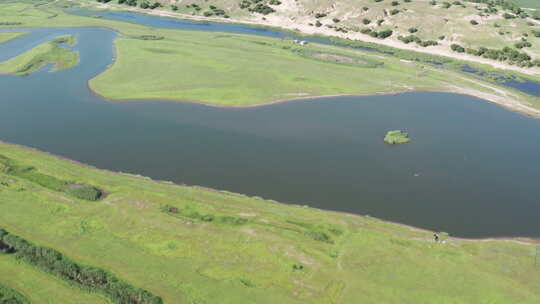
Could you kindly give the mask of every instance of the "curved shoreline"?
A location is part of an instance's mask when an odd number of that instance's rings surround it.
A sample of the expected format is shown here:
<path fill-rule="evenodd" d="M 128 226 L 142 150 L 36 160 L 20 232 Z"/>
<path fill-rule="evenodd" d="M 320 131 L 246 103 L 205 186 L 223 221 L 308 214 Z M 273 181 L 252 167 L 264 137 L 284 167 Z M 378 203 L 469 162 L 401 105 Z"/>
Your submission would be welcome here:
<path fill-rule="evenodd" d="M 284 103 L 314 99 L 320 99 L 338 97 L 366 97 L 373 96 L 394 95 L 415 92 L 448 93 L 473 97 L 488 102 L 493 103 L 512 112 L 517 113 L 532 118 L 540 118 L 540 110 L 526 106 L 516 100 L 511 100 L 514 104 L 510 104 L 501 100 L 503 97 L 477 91 L 470 90 L 455 86 L 455 90 L 450 89 L 446 90 L 402 90 L 391 92 L 379 92 L 360 94 L 336 94 L 313 96 L 307 96 L 281 99 L 265 103 L 248 105 L 223 105 L 194 100 L 185 100 L 169 98 L 146 98 L 142 99 L 138 98 L 117 99 L 109 98 L 95 91 L 90 85 L 91 79 L 87 81 L 87 88 L 92 94 L 106 101 L 115 103 L 130 102 L 158 102 L 162 101 L 184 103 L 197 104 L 212 107 L 227 109 L 245 109 L 275 105 Z"/>
<path fill-rule="evenodd" d="M 220 193 L 224 191 L 231 195 L 238 195 L 244 197 L 248 197 L 247 195 L 239 193 L 231 192 L 227 190 L 221 190 L 198 185 L 178 184 L 170 181 L 160 180 L 156 180 L 150 177 L 137 174 L 123 172 L 100 168 L 59 155 L 44 151 L 35 148 L 13 143 L 7 142 L 0 140 L 0 145 L 6 145 L 46 155 L 50 157 L 69 162 L 77 166 L 116 175 L 120 175 L 128 177 L 150 181 L 173 187 L 184 187 L 197 188 Z M 351 217 L 374 219 L 381 222 L 408 228 L 414 231 L 427 232 L 431 233 L 436 232 L 431 230 L 402 223 L 379 218 L 368 215 L 320 208 L 297 204 L 280 202 L 270 199 L 263 198 L 262 201 L 267 201 L 285 206 L 301 208 L 308 208 L 324 212 L 339 214 Z M 472 238 L 456 237 L 449 235 L 446 240 L 465 241 L 471 242 L 480 241 L 486 242 L 491 241 L 502 241 L 518 243 L 524 245 L 540 245 L 540 238 L 515 236 L 511 237 L 506 236 L 478 238 Z"/>

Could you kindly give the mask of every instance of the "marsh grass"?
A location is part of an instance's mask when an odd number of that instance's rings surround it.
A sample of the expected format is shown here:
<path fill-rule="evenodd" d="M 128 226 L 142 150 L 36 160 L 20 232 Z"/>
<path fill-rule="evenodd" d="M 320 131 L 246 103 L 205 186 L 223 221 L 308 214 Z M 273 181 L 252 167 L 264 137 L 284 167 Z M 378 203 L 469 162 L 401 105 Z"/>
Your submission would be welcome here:
<path fill-rule="evenodd" d="M 94 201 L 98 200 L 102 197 L 103 193 L 101 190 L 95 187 L 88 185 L 77 184 L 64 181 L 52 176 L 38 172 L 36 168 L 22 165 L 4 156 L 0 155 L 0 169 L 10 175 L 22 178 L 54 191 L 63 192 L 67 193 L 77 198 L 84 200 Z"/>
<path fill-rule="evenodd" d="M 31 302 L 21 294 L 15 290 L 1 284 L 0 285 L 0 303 L 5 304 L 30 304 Z"/>

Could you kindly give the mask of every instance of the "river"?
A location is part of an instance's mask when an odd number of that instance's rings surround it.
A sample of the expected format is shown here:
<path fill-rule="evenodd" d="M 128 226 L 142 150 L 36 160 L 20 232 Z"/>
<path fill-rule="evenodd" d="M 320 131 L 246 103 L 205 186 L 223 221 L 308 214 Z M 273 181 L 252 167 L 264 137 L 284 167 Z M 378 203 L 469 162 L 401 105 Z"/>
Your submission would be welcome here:
<path fill-rule="evenodd" d="M 106 169 L 140 174 L 158 179 L 222 189 L 290 203 L 372 216 L 464 237 L 540 236 L 540 198 L 538 152 L 540 148 L 540 120 L 527 117 L 473 97 L 446 93 L 415 92 L 402 94 L 355 97 L 314 98 L 252 108 L 222 108 L 190 103 L 163 101 L 108 102 L 88 90 L 87 81 L 106 69 L 113 61 L 112 43 L 117 34 L 105 28 L 50 28 L 31 30 L 32 34 L 0 45 L 0 60 L 5 60 L 57 35 L 76 34 L 79 40 L 74 49 L 80 52 L 81 64 L 74 68 L 53 73 L 42 70 L 29 76 L 0 75 L 0 140 L 33 147 Z M 385 145 L 382 139 L 387 130 L 402 129 L 411 133 L 412 143 L 398 146 Z"/>

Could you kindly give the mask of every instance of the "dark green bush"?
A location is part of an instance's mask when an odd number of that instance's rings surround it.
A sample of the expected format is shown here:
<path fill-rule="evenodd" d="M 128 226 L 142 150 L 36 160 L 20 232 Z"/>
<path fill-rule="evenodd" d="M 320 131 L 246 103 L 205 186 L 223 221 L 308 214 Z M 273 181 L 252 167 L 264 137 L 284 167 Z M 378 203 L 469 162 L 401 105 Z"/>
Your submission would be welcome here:
<path fill-rule="evenodd" d="M 123 304 L 163 304 L 162 299 L 145 290 L 134 287 L 103 270 L 95 267 L 82 265 L 78 264 L 54 249 L 38 246 L 31 243 L 0 228 L 0 247 L 2 252 L 12 254 L 18 259 L 39 268 L 76 286 L 85 290 L 99 292 L 110 298 L 114 303 Z"/>
<path fill-rule="evenodd" d="M 0 304 L 29 304 L 32 303 L 21 294 L 15 290 L 10 288 L 6 286 L 0 285 Z"/>
<path fill-rule="evenodd" d="M 29 181 L 51 190 L 70 194 L 77 198 L 85 200 L 95 201 L 101 198 L 102 194 L 103 194 L 101 190 L 95 187 L 87 185 L 70 183 L 49 175 L 37 172 L 36 168 L 28 166 L 19 165 L 14 161 L 6 157 L 0 155 L 0 163 L 3 168 L 2 170 L 6 173 Z"/>

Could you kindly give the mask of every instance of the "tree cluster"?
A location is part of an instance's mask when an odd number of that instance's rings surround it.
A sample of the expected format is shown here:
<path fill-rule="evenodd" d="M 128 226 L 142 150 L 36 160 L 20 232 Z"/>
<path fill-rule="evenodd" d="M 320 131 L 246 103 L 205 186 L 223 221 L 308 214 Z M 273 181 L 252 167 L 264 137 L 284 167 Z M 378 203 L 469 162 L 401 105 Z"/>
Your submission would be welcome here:
<path fill-rule="evenodd" d="M 365 28 L 360 31 L 361 33 L 369 35 L 372 37 L 382 39 L 392 36 L 393 32 L 392 30 L 388 30 L 378 31 L 378 32 L 368 28 Z"/>
<path fill-rule="evenodd" d="M 246 9 L 250 12 L 253 12 L 265 15 L 267 15 L 275 12 L 275 10 L 269 5 L 279 5 L 282 3 L 278 0 L 242 0 L 239 5 L 241 9 Z"/>
<path fill-rule="evenodd" d="M 516 50 L 510 47 L 505 47 L 501 49 L 491 49 L 484 47 L 479 47 L 478 49 L 470 48 L 465 49 L 465 48 L 457 44 L 451 44 L 451 50 L 461 53 L 467 52 L 465 53 L 472 55 L 499 61 L 506 62 L 512 65 L 517 65 L 521 67 L 527 67 L 540 66 L 540 60 L 533 60 L 527 53 Z"/>
<path fill-rule="evenodd" d="M 433 40 L 426 40 L 424 41 L 415 35 L 409 35 L 407 36 L 399 36 L 398 39 L 406 44 L 408 44 L 412 42 L 414 42 L 423 47 L 434 46 L 438 45 L 438 42 Z"/>

